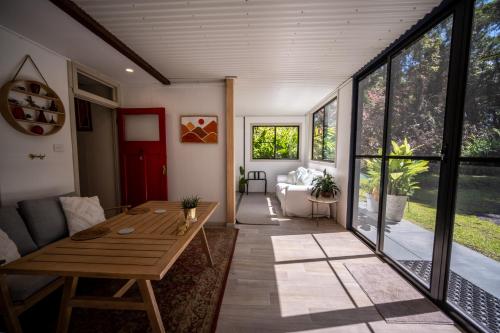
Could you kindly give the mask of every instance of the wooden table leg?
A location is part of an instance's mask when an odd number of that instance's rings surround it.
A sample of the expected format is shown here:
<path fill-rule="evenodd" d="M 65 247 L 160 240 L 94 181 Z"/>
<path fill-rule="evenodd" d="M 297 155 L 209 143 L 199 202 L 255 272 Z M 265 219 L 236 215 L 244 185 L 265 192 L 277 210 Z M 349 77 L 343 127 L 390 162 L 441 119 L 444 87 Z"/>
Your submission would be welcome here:
<path fill-rule="evenodd" d="M 150 280 L 137 280 L 137 284 L 138 284 L 143 301 L 145 305 L 148 316 L 153 333 L 164 333 L 165 331 L 159 310 L 154 294 Z"/>
<path fill-rule="evenodd" d="M 6 280 L 6 275 L 0 275 L 0 290 L 1 294 L 0 297 L 0 301 L 1 309 L 3 313 L 5 324 L 9 333 L 22 333 L 22 329 L 16 313 L 15 312 L 14 307 L 8 287 Z"/>
<path fill-rule="evenodd" d="M 199 234 L 202 239 L 202 245 L 208 261 L 210 267 L 214 267 L 214 263 L 212 258 L 210 250 L 206 236 L 204 229 L 204 227 L 203 226 L 199 232 Z"/>
<path fill-rule="evenodd" d="M 136 279 L 130 279 L 112 296 L 115 298 L 120 298 L 136 283 Z"/>
<path fill-rule="evenodd" d="M 75 295 L 77 285 L 78 281 L 78 277 L 65 277 L 65 281 L 64 284 L 59 316 L 57 328 L 57 333 L 65 333 L 68 331 L 72 309 L 71 305 L 69 304 L 71 300 Z"/>

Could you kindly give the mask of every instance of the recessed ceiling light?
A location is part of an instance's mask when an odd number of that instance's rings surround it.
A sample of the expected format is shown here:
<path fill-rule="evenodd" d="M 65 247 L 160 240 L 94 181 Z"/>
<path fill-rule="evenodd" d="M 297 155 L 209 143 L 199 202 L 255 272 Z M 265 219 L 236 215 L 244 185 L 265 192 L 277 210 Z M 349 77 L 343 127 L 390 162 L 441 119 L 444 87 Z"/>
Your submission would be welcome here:
<path fill-rule="evenodd" d="M 126 70 L 125 68 L 126 72 L 132 73 L 135 71 L 131 68 L 126 68 Z"/>

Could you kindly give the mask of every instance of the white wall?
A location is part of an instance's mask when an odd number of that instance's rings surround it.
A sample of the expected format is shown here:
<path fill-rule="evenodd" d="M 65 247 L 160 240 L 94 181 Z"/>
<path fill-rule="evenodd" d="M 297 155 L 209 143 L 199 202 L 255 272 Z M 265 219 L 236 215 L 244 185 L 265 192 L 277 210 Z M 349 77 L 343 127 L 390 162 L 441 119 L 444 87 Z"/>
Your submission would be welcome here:
<path fill-rule="evenodd" d="M 251 171 L 264 171 L 267 173 L 268 187 L 269 192 L 275 192 L 276 179 L 277 175 L 286 174 L 290 171 L 295 169 L 300 166 L 304 166 L 306 162 L 307 151 L 306 128 L 306 116 L 282 116 L 276 117 L 264 116 L 262 117 L 245 117 L 245 164 L 246 172 Z M 276 125 L 274 124 L 289 125 L 300 125 L 299 160 L 252 160 L 251 153 L 251 137 L 252 125 Z M 243 156 L 242 152 L 243 142 L 243 117 L 236 117 L 235 128 L 235 157 L 236 168 L 243 164 Z M 259 181 L 251 181 L 249 187 L 249 192 L 264 192 L 264 187 L 263 182 Z M 239 175 L 239 169 L 236 174 Z"/>
<path fill-rule="evenodd" d="M 0 84 L 4 84 L 11 79 L 26 54 L 30 54 L 50 86 L 60 97 L 67 113 L 65 124 L 58 133 L 48 136 L 31 136 L 17 131 L 8 124 L 3 117 L 0 117 L 0 204 L 5 205 L 15 204 L 18 200 L 61 194 L 74 191 L 74 182 L 72 152 L 70 129 L 67 63 L 67 59 L 0 26 L 0 47 L 2 54 L 0 58 Z M 21 72 L 20 78 L 42 81 L 29 62 Z M 30 153 L 47 155 L 44 160 L 31 160 L 27 157 Z M 64 152 L 54 152 L 53 144 L 64 144 Z"/>
<path fill-rule="evenodd" d="M 308 166 L 315 169 L 322 170 L 326 168 L 329 173 L 333 174 L 342 191 L 338 206 L 337 219 L 345 228 L 348 203 L 347 200 L 348 187 L 349 167 L 350 140 L 351 130 L 352 94 L 352 80 L 348 80 L 332 93 L 327 96 L 308 112 L 307 117 L 307 138 L 309 143 L 311 142 L 312 128 L 312 113 L 328 101 L 337 95 L 338 101 L 337 136 L 337 154 L 335 163 L 321 162 L 311 160 L 311 144 L 307 145 L 308 149 L 307 154 Z"/>
<path fill-rule="evenodd" d="M 225 87 L 223 83 L 205 83 L 203 84 L 176 84 L 165 86 L 157 84 L 145 86 L 122 85 L 122 107 L 165 107 L 166 111 L 168 196 L 170 200 L 180 200 L 183 196 L 196 194 L 201 196 L 204 201 L 216 201 L 220 204 L 210 221 L 215 222 L 225 222 L 226 193 L 225 189 L 226 181 L 225 116 Z M 217 115 L 219 122 L 219 136 L 217 144 L 197 144 L 180 142 L 180 115 Z"/>

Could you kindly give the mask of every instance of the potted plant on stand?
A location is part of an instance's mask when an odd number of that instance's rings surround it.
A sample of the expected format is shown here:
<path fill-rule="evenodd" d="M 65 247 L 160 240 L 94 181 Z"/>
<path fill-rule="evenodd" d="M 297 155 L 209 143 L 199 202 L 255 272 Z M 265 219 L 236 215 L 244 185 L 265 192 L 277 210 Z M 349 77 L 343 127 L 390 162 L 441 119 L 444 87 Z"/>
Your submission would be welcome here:
<path fill-rule="evenodd" d="M 321 195 L 322 197 L 326 198 L 335 197 L 340 193 L 340 189 L 336 183 L 333 176 L 327 173 L 326 168 L 323 172 L 323 176 L 318 176 L 313 179 L 312 183 L 313 189 L 312 187 L 311 195 L 317 198 Z"/>
<path fill-rule="evenodd" d="M 416 176 L 427 171 L 429 167 L 429 162 L 424 160 L 402 159 L 395 159 L 389 159 L 387 167 L 388 180 L 386 206 L 385 215 L 387 219 L 397 222 L 402 220 L 408 199 L 419 187 L 419 183 L 415 179 Z M 370 184 L 376 188 L 380 182 L 380 159 L 376 159 L 367 163 L 367 171 Z M 392 148 L 391 156 L 413 156 L 415 148 L 411 147 L 406 137 L 400 146 L 394 141 L 391 142 Z M 367 193 L 367 206 L 369 206 L 368 199 L 374 200 L 375 195 L 372 193 Z M 378 205 L 378 199 L 373 203 L 374 207 Z"/>
<path fill-rule="evenodd" d="M 184 197 L 181 202 L 182 207 L 184 212 L 184 216 L 186 220 L 190 220 L 192 221 L 196 220 L 196 208 L 201 198 L 198 196 L 190 196 L 188 197 Z"/>
<path fill-rule="evenodd" d="M 245 177 L 245 170 L 243 166 L 240 166 L 239 171 L 240 171 L 239 182 L 239 193 L 243 193 L 242 194 L 245 192 L 247 181 Z"/>

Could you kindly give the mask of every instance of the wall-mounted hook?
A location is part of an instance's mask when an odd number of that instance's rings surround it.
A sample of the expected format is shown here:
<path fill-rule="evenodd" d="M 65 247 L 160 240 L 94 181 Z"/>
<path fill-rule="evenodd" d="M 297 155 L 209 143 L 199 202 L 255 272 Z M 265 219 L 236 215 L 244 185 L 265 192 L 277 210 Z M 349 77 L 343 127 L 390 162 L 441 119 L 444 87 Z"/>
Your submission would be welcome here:
<path fill-rule="evenodd" d="M 31 153 L 30 152 L 29 157 L 31 160 L 35 159 L 39 158 L 38 159 L 42 160 L 47 156 L 44 154 L 33 154 Z"/>

